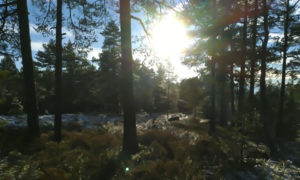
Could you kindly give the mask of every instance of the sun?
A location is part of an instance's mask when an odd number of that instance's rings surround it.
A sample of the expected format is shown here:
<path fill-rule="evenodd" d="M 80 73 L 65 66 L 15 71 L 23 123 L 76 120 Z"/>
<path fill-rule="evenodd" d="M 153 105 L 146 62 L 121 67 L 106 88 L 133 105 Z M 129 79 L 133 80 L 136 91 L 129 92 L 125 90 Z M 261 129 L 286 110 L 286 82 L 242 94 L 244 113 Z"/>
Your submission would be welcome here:
<path fill-rule="evenodd" d="M 165 66 L 176 75 L 178 79 L 182 79 L 187 78 L 194 77 L 198 74 L 193 68 L 189 68 L 181 63 L 186 51 L 193 43 L 192 38 L 188 36 L 188 29 L 184 22 L 177 18 L 175 14 L 171 12 L 166 15 L 161 17 L 160 21 L 155 21 L 150 27 L 150 32 L 151 36 L 150 41 L 150 47 L 153 51 L 155 55 L 158 59 L 157 60 Z"/>
<path fill-rule="evenodd" d="M 190 39 L 187 34 L 187 29 L 183 22 L 176 18 L 175 14 L 170 13 L 164 17 L 162 17 L 160 21 L 153 23 L 151 33 L 152 36 L 151 41 L 151 47 L 154 51 L 157 56 L 162 59 L 170 58 L 174 58 L 178 59 L 181 54 L 183 53 L 190 43 Z"/>

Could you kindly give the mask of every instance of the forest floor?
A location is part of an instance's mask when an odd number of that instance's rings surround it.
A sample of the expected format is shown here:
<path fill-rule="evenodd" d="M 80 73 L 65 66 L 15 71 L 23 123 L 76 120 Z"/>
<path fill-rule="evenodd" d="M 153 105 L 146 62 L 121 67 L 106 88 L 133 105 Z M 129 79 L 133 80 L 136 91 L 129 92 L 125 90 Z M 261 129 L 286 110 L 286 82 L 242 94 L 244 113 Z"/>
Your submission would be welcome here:
<path fill-rule="evenodd" d="M 77 120 L 70 120 L 69 125 L 64 125 L 63 140 L 58 144 L 52 141 L 53 133 L 48 125 L 42 127 L 42 136 L 29 144 L 24 141 L 25 128 L 21 126 L 14 127 L 5 125 L 0 128 L 0 179 L 229 179 L 300 179 L 300 163 L 299 159 L 300 147 L 300 138 L 293 142 L 286 143 L 283 149 L 285 158 L 277 159 L 270 159 L 269 149 L 260 141 L 260 137 L 249 133 L 242 136 L 238 128 L 230 127 L 217 127 L 216 132 L 213 136 L 208 134 L 208 121 L 203 119 L 194 120 L 182 114 L 173 114 L 169 116 L 179 116 L 180 120 L 171 122 L 167 120 L 166 115 L 138 115 L 137 121 L 139 152 L 129 158 L 125 158 L 121 152 L 122 146 L 122 121 L 116 117 L 113 121 L 108 120 L 97 123 L 97 120 L 91 118 L 90 122 L 83 122 L 90 119 L 77 116 Z M 242 152 L 242 141 L 244 143 Z M 243 151 L 243 158 L 240 157 Z M 52 120 L 49 115 L 48 119 Z M 92 122 L 93 126 L 89 126 Z"/>

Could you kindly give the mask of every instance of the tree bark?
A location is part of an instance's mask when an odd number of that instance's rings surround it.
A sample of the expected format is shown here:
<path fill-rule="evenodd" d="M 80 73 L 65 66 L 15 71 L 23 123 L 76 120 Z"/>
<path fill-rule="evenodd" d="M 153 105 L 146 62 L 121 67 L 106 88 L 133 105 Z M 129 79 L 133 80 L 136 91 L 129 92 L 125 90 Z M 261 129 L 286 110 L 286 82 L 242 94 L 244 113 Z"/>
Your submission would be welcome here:
<path fill-rule="evenodd" d="M 256 46 L 257 40 L 257 23 L 258 5 L 258 0 L 255 0 L 254 3 L 255 8 L 254 13 L 254 18 L 252 28 L 252 45 L 251 49 L 252 51 L 250 65 L 250 87 L 249 94 L 250 110 L 250 118 L 252 121 L 253 117 L 254 106 L 255 104 L 254 97 L 255 79 L 255 64 L 257 60 Z"/>
<path fill-rule="evenodd" d="M 265 80 L 266 76 L 266 63 L 267 47 L 269 36 L 269 31 L 268 24 L 269 26 L 268 17 L 268 8 L 267 1 L 263 0 L 263 16 L 264 24 L 263 22 L 264 30 L 264 39 L 262 44 L 261 59 L 261 66 L 260 87 L 260 94 L 261 106 L 260 111 L 261 109 L 261 113 L 260 117 L 262 122 L 264 122 L 264 126 L 266 135 L 266 138 L 267 142 L 272 154 L 277 153 L 277 143 L 276 143 L 271 123 L 269 116 L 269 109 L 268 100 L 266 97 L 266 84 Z"/>
<path fill-rule="evenodd" d="M 38 114 L 35 85 L 34 78 L 33 64 L 31 48 L 31 44 L 29 26 L 27 3 L 27 0 L 17 0 L 17 10 L 19 25 L 20 38 L 23 70 L 25 86 L 25 107 L 27 114 L 28 133 L 28 137 L 31 139 L 40 135 L 39 123 Z"/>
<path fill-rule="evenodd" d="M 235 97 L 234 93 L 235 95 L 234 90 L 234 78 L 233 74 L 234 74 L 233 68 L 234 66 L 233 61 L 230 66 L 230 92 L 231 96 L 230 94 L 231 102 L 231 110 L 232 116 L 235 112 L 235 108 L 234 101 Z"/>
<path fill-rule="evenodd" d="M 56 53 L 55 72 L 55 110 L 54 135 L 55 141 L 60 142 L 61 138 L 61 128 L 62 102 L 61 104 L 62 92 L 62 0 L 57 0 L 57 13 L 56 32 Z"/>
<path fill-rule="evenodd" d="M 234 87 L 235 89 L 234 78 L 234 61 L 233 59 L 230 65 L 230 90 L 231 112 L 233 116 L 235 113 L 235 94 Z M 235 53 L 234 49 L 234 44 L 232 40 L 230 42 L 231 54 L 233 55 Z"/>
<path fill-rule="evenodd" d="M 283 119 L 284 106 L 285 96 L 285 87 L 286 69 L 286 64 L 288 45 L 288 37 L 289 19 L 289 0 L 287 0 L 286 3 L 286 7 L 284 23 L 284 40 L 283 53 L 282 72 L 282 76 L 280 93 L 280 97 L 279 110 L 277 128 L 277 132 L 276 130 L 277 135 L 280 135 L 280 132 L 283 130 L 280 128 L 284 128 Z"/>
<path fill-rule="evenodd" d="M 121 61 L 122 61 L 121 70 L 122 75 L 121 78 L 121 96 L 123 111 L 124 124 L 123 127 L 124 132 L 123 137 L 123 151 L 130 154 L 136 153 L 138 151 L 138 147 L 136 133 L 136 120 L 134 103 L 133 86 L 133 79 L 132 70 L 133 60 L 132 56 L 131 37 L 131 27 L 130 4 L 130 0 L 120 0 L 120 13 L 121 35 L 121 56 L 122 54 Z"/>
<path fill-rule="evenodd" d="M 210 129 L 209 129 L 211 133 L 215 132 L 215 61 L 213 57 L 212 56 L 211 63 L 211 82 L 212 80 L 211 85 L 211 114 Z"/>
<path fill-rule="evenodd" d="M 247 37 L 247 24 L 248 4 L 248 0 L 245 0 L 244 13 L 243 31 L 242 46 L 242 53 L 241 64 L 241 68 L 239 84 L 239 90 L 238 107 L 239 111 L 241 115 L 245 112 L 244 111 L 244 104 L 245 82 L 245 68 L 246 54 L 247 48 L 246 50 L 247 41 L 246 43 Z M 240 117 L 241 119 L 242 117 L 240 115 Z"/>
<path fill-rule="evenodd" d="M 211 60 L 211 98 L 211 116 L 210 127 L 209 129 L 210 133 L 214 133 L 215 131 L 215 112 L 215 77 L 215 67 L 216 63 L 215 59 L 215 55 L 213 53 Z M 212 0 L 211 3 L 212 7 L 212 15 L 214 18 L 215 20 L 216 16 L 216 0 Z M 216 33 L 214 33 L 214 35 L 212 37 L 212 41 L 216 41 Z M 215 29 L 214 31 L 216 31 Z"/>
<path fill-rule="evenodd" d="M 220 87 L 220 119 L 220 124 L 221 126 L 225 126 L 227 123 L 226 106 L 226 95 L 225 90 L 226 80 L 227 82 L 226 74 L 225 70 L 226 66 L 225 62 L 220 62 L 219 74 L 220 82 L 219 81 Z"/>

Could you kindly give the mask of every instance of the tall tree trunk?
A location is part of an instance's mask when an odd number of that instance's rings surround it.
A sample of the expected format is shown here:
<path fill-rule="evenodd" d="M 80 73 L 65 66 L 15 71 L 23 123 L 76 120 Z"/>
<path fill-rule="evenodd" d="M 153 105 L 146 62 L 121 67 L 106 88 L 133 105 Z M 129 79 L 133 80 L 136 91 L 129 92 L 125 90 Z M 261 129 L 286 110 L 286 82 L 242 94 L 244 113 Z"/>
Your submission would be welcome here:
<path fill-rule="evenodd" d="M 21 48 L 22 59 L 24 79 L 25 85 L 25 107 L 27 114 L 28 131 L 28 135 L 30 139 L 36 137 L 40 135 L 39 123 L 37 105 L 35 85 L 34 78 L 33 64 L 31 48 L 31 44 L 29 26 L 27 3 L 27 1 L 25 0 L 18 0 L 17 3 L 17 10 L 19 25 L 20 38 Z"/>
<path fill-rule="evenodd" d="M 64 99 L 66 103 L 65 108 L 68 112 L 73 113 L 77 111 L 78 110 L 74 108 L 73 100 L 74 96 L 74 82 L 75 70 L 74 70 L 76 66 L 75 62 L 75 58 L 77 57 L 71 57 L 73 58 L 67 60 L 69 61 L 68 64 L 67 70 L 68 72 L 68 76 L 66 76 L 67 81 L 67 87 L 66 89 L 68 93 L 68 96 L 64 98 Z"/>
<path fill-rule="evenodd" d="M 113 92 L 114 96 L 112 100 L 112 103 L 113 111 L 115 114 L 119 114 L 120 110 L 119 109 L 119 91 L 118 80 L 118 76 L 116 72 L 114 70 L 112 73 L 112 87 L 114 88 Z"/>
<path fill-rule="evenodd" d="M 247 37 L 247 24 L 248 4 L 248 0 L 245 0 L 244 11 L 244 15 L 243 30 L 242 47 L 242 53 L 241 64 L 241 68 L 239 84 L 239 92 L 238 105 L 238 109 L 241 114 L 242 116 L 244 112 L 244 104 L 245 82 L 245 68 L 246 54 L 247 48 L 246 50 L 247 41 L 246 43 Z M 241 115 L 240 118 L 242 118 Z"/>
<path fill-rule="evenodd" d="M 244 17 L 243 28 L 242 47 L 241 69 L 239 86 L 239 96 L 238 100 L 239 120 L 241 122 L 241 126 L 242 134 L 244 134 L 245 128 L 245 119 L 244 115 L 245 111 L 244 97 L 245 91 L 245 65 L 247 54 L 247 32 L 248 6 L 248 0 L 245 0 L 244 9 L 244 14 L 243 19 Z M 243 136 L 241 142 L 241 163 L 244 163 L 244 148 L 245 140 L 243 137 L 245 136 Z"/>
<path fill-rule="evenodd" d="M 215 59 L 215 55 L 212 55 L 211 62 L 211 98 L 211 118 L 209 131 L 212 133 L 216 132 L 215 131 L 215 66 L 216 62 Z M 216 0 L 212 0 L 211 2 L 213 15 L 214 19 L 216 18 Z M 212 41 L 215 41 L 216 39 L 216 34 L 215 32 L 212 38 Z M 216 31 L 215 29 L 214 31 Z"/>
<path fill-rule="evenodd" d="M 227 123 L 226 107 L 225 89 L 225 82 L 221 82 L 220 93 L 220 97 L 221 95 L 220 100 L 220 125 L 225 126 Z"/>
<path fill-rule="evenodd" d="M 227 58 L 225 59 L 223 59 L 219 60 L 219 64 L 218 73 L 219 73 L 218 77 L 220 88 L 219 87 L 220 91 L 220 125 L 223 126 L 227 125 L 228 118 L 226 109 L 227 105 L 227 100 L 226 96 L 227 92 L 226 90 L 227 78 L 227 74 L 228 62 Z M 223 30 L 222 31 L 220 34 L 221 38 L 220 40 L 224 42 L 228 41 L 227 40 L 226 38 L 224 28 L 226 27 L 222 26 L 224 27 L 219 27 Z M 222 49 L 227 49 L 230 44 L 230 42 L 228 42 L 223 44 Z"/>
<path fill-rule="evenodd" d="M 235 112 L 235 110 L 234 99 L 235 99 L 234 94 L 235 94 L 234 91 L 234 73 L 233 68 L 234 66 L 233 61 L 230 66 L 230 90 L 231 106 L 231 110 L 232 116 Z"/>
<path fill-rule="evenodd" d="M 138 147 L 136 133 L 136 120 L 134 103 L 133 86 L 133 79 L 132 70 L 133 60 L 132 56 L 131 37 L 131 25 L 130 4 L 130 0 L 120 0 L 120 13 L 121 35 L 121 52 L 122 56 L 121 59 L 122 63 L 121 70 L 122 75 L 121 78 L 121 95 L 123 110 L 124 125 L 123 127 L 124 131 L 123 138 L 123 151 L 132 154 L 138 152 Z"/>
<path fill-rule="evenodd" d="M 214 57 L 212 57 L 211 62 L 211 77 L 212 81 L 211 88 L 211 115 L 210 128 L 210 132 L 215 132 L 215 65 L 216 63 Z"/>
<path fill-rule="evenodd" d="M 249 94 L 250 110 L 250 120 L 253 120 L 254 107 L 255 103 L 254 98 L 255 77 L 255 64 L 257 60 L 256 46 L 257 40 L 257 23 L 258 5 L 258 0 L 255 0 L 254 3 L 255 8 L 254 13 L 254 18 L 252 28 L 252 45 L 251 49 L 252 53 L 251 52 L 250 70 L 250 89 Z"/>
<path fill-rule="evenodd" d="M 268 8 L 267 1 L 263 0 L 263 5 L 264 33 L 264 39 L 262 44 L 261 59 L 261 66 L 260 87 L 260 94 L 261 106 L 260 111 L 261 109 L 261 115 L 260 117 L 262 122 L 264 122 L 264 126 L 265 130 L 267 143 L 270 148 L 272 154 L 277 153 L 277 146 L 274 135 L 271 123 L 269 116 L 269 109 L 268 100 L 266 97 L 266 84 L 265 80 L 266 76 L 266 65 L 267 47 L 269 36 L 269 31 L 268 24 L 269 26 L 268 19 Z"/>
<path fill-rule="evenodd" d="M 209 129 L 210 133 L 214 133 L 216 129 L 216 124 L 215 107 L 215 98 L 216 90 L 215 85 L 216 75 L 216 63 L 215 56 L 213 53 L 211 60 L 211 93 L 210 97 L 211 105 L 211 118 L 209 126 Z M 216 12 L 216 0 L 212 0 L 211 3 L 212 16 L 213 16 L 215 20 L 216 13 L 213 12 Z M 211 37 L 213 42 L 214 41 L 216 40 L 216 33 L 213 33 L 215 34 Z M 215 29 L 214 31 L 216 31 Z"/>
<path fill-rule="evenodd" d="M 231 112 L 233 116 L 235 112 L 235 98 L 234 85 L 235 87 L 234 80 L 234 61 L 233 59 L 230 65 L 230 91 L 231 107 Z M 232 55 L 235 53 L 234 51 L 235 47 L 234 49 L 234 44 L 232 40 L 230 42 L 230 47 Z"/>
<path fill-rule="evenodd" d="M 55 113 L 54 132 L 55 130 L 54 136 L 56 141 L 60 143 L 61 137 L 61 128 L 62 102 L 61 104 L 62 92 L 62 0 L 57 0 L 57 13 L 56 32 L 56 54 L 55 73 Z"/>
<path fill-rule="evenodd" d="M 226 71 L 225 73 L 226 64 L 224 62 L 220 62 L 219 75 L 220 83 L 220 125 L 225 126 L 227 123 L 226 106 L 226 100 L 225 87 L 227 78 L 226 77 Z"/>
<path fill-rule="evenodd" d="M 277 135 L 280 135 L 280 132 L 283 130 L 280 128 L 284 128 L 283 123 L 283 113 L 284 109 L 285 93 L 285 86 L 286 68 L 287 51 L 288 47 L 288 36 L 289 18 L 289 0 L 287 0 L 286 3 L 286 7 L 284 23 L 284 40 L 283 53 L 282 72 L 281 88 L 280 93 L 280 97 L 279 110 L 277 128 Z"/>

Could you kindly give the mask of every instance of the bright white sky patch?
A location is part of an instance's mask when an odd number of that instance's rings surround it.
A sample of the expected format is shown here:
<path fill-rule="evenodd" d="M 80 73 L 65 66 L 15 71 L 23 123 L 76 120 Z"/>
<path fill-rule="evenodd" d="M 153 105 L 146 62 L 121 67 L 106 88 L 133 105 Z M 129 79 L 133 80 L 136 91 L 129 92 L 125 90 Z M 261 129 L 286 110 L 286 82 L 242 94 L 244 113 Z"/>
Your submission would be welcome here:
<path fill-rule="evenodd" d="M 99 58 L 99 53 L 100 53 L 103 51 L 99 48 L 92 48 L 94 49 L 89 52 L 88 53 L 88 60 L 91 60 L 93 57 L 98 58 Z"/>
<path fill-rule="evenodd" d="M 45 42 L 40 42 L 34 41 L 36 42 L 31 42 L 31 47 L 33 52 L 34 51 L 43 50 L 43 49 L 42 45 L 47 43 Z"/>

